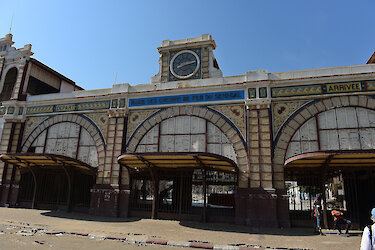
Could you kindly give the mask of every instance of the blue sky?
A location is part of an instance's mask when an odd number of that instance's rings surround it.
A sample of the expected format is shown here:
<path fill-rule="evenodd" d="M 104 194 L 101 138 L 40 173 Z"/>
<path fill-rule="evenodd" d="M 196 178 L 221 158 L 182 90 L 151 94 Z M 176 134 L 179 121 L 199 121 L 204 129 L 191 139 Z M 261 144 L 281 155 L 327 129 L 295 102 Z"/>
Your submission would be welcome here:
<path fill-rule="evenodd" d="M 86 89 L 98 89 L 111 87 L 118 71 L 117 83 L 141 84 L 150 82 L 150 78 L 158 72 L 158 53 L 156 48 L 161 45 L 162 40 L 173 40 L 198 36 L 209 32 L 216 41 L 217 47 L 214 53 L 225 76 L 245 74 L 248 70 L 265 69 L 272 72 L 364 64 L 375 50 L 375 1 L 319 0 L 239 0 L 223 1 L 199 0 L 181 1 L 133 0 L 79 1 L 35 0 L 31 1 L 15 0 L 10 1 L 0 0 L 0 37 L 8 34 L 13 12 L 14 16 L 12 30 L 17 49 L 31 42 L 35 58 L 73 80 Z"/>

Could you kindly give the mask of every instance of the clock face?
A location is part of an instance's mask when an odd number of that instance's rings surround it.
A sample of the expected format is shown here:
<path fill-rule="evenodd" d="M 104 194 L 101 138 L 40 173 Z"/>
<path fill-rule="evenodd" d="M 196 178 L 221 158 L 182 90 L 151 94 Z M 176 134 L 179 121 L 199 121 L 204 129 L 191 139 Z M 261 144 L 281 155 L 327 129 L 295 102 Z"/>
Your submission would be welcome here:
<path fill-rule="evenodd" d="M 192 76 L 199 70 L 200 64 L 199 56 L 193 51 L 189 50 L 184 50 L 175 54 L 172 58 L 170 62 L 170 70 L 172 74 L 176 77 L 180 79 L 186 79 L 191 77 Z"/>

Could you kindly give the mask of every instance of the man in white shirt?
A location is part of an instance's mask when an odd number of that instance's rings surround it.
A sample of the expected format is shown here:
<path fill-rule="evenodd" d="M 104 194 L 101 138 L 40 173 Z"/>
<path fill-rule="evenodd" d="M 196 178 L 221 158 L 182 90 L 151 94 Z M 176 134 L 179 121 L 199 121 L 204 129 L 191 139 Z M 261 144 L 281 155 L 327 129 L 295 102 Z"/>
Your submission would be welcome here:
<path fill-rule="evenodd" d="M 361 243 L 361 250 L 375 250 L 375 236 L 374 232 L 375 230 L 375 209 L 374 207 L 371 211 L 371 219 L 373 223 L 374 224 L 366 226 L 363 232 Z"/>

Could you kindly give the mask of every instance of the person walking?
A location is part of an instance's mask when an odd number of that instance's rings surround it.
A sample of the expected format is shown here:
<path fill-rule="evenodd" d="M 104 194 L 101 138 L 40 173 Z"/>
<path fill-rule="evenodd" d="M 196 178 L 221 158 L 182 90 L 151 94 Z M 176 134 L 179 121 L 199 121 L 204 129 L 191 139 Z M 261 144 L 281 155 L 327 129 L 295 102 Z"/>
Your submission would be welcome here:
<path fill-rule="evenodd" d="M 321 194 L 318 194 L 315 200 L 314 201 L 313 209 L 312 213 L 315 220 L 314 227 L 314 231 L 315 233 L 319 233 L 320 235 L 324 235 L 321 228 L 322 215 L 321 202 Z"/>
<path fill-rule="evenodd" d="M 346 236 L 349 236 L 349 228 L 350 228 L 352 223 L 350 220 L 344 219 L 343 213 L 341 211 L 337 210 L 332 210 L 331 214 L 332 214 L 334 221 L 334 229 L 336 229 L 338 230 L 338 234 L 340 235 L 342 234 L 341 230 L 340 225 L 345 224 L 347 225 L 345 233 Z"/>
<path fill-rule="evenodd" d="M 371 250 L 375 249 L 375 232 L 374 234 L 375 228 L 375 209 L 374 207 L 371 211 L 371 215 L 370 218 L 372 222 L 373 223 L 365 227 L 363 232 L 361 242 L 361 246 L 360 250 Z"/>

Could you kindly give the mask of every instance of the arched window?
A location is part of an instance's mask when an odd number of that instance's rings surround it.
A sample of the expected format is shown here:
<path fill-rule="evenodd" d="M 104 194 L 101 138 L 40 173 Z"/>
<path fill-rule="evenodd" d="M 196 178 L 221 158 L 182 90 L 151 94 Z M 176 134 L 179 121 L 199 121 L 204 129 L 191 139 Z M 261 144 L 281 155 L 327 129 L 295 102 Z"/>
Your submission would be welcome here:
<path fill-rule="evenodd" d="M 72 158 L 77 159 L 90 165 L 93 167 L 98 167 L 98 158 L 96 146 L 93 139 L 86 129 L 75 123 L 67 122 L 62 122 L 53 125 L 42 132 L 34 141 L 31 146 L 35 153 L 45 153 L 61 155 L 67 156 Z"/>
<path fill-rule="evenodd" d="M 0 97 L 0 101 L 5 101 L 10 100 L 13 90 L 15 84 L 17 79 L 17 72 L 18 74 L 17 68 L 14 67 L 9 70 L 8 71 L 5 78 L 2 90 L 1 91 Z"/>
<path fill-rule="evenodd" d="M 212 123 L 204 119 L 193 116 L 177 116 L 163 121 L 149 130 L 142 139 L 136 149 L 136 152 L 207 152 L 222 155 L 237 162 L 237 158 L 233 146 L 229 141 L 226 135 L 216 126 Z"/>

